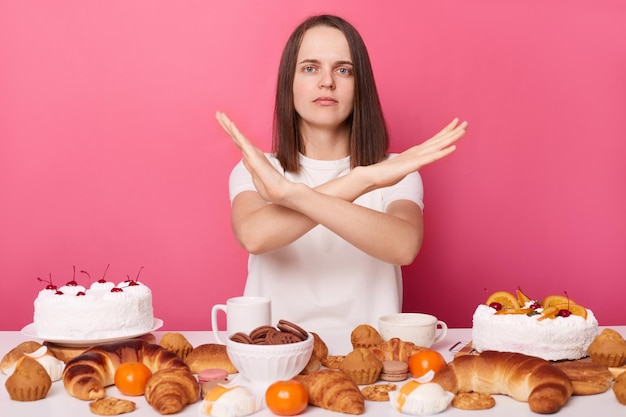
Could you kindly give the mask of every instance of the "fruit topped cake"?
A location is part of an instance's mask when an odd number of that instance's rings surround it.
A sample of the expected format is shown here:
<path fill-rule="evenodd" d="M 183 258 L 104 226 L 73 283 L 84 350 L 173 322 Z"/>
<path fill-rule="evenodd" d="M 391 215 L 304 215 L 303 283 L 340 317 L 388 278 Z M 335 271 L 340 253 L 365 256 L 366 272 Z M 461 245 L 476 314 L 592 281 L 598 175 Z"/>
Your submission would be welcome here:
<path fill-rule="evenodd" d="M 492 294 L 485 303 L 478 306 L 473 316 L 472 339 L 472 347 L 479 352 L 488 350 L 516 352 L 539 357 L 548 360 L 574 360 L 587 356 L 587 349 L 598 332 L 598 323 L 592 311 L 576 303 L 565 295 L 552 295 L 541 300 L 531 299 L 518 289 L 515 295 L 506 291 L 499 291 Z"/>
<path fill-rule="evenodd" d="M 103 278 L 93 283 L 87 288 L 79 284 L 75 278 L 60 287 L 54 286 L 51 276 L 49 281 L 40 280 L 48 283 L 45 289 L 41 290 L 34 302 L 34 326 L 37 336 L 45 340 L 95 340 L 138 335 L 149 332 L 154 327 L 154 321 L 151 289 L 137 280 L 130 279 L 116 284 Z"/>

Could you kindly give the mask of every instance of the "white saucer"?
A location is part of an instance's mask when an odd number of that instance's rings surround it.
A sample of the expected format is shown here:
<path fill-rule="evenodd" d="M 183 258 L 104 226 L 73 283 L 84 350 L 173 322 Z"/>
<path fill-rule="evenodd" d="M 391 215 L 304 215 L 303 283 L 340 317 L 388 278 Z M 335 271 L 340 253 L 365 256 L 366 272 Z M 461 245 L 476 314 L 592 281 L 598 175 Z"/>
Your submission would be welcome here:
<path fill-rule="evenodd" d="M 123 340 L 137 337 L 157 330 L 163 326 L 163 320 L 156 318 L 154 320 L 153 326 L 150 330 L 142 332 L 123 335 L 124 336 L 96 339 L 67 339 L 45 338 L 40 337 L 37 335 L 33 322 L 27 325 L 20 331 L 27 336 L 33 338 L 41 339 L 47 342 L 69 347 L 88 347 L 97 344 Z"/>

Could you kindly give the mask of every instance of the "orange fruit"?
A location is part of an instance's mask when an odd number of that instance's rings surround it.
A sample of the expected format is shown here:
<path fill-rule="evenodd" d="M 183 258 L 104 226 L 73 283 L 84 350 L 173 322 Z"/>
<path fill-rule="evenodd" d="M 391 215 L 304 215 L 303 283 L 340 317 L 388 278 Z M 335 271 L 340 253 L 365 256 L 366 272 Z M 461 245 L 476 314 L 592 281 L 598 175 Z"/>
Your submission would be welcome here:
<path fill-rule="evenodd" d="M 576 304 L 573 300 L 564 295 L 550 295 L 545 298 L 542 303 L 542 306 L 544 309 L 551 306 L 555 306 L 559 304 Z"/>
<path fill-rule="evenodd" d="M 490 295 L 485 304 L 490 305 L 493 303 L 499 303 L 502 307 L 502 309 L 517 309 L 521 307 L 517 299 L 514 295 L 509 292 L 505 291 L 499 291 Z"/>
<path fill-rule="evenodd" d="M 130 396 L 138 396 L 144 394 L 146 384 L 148 380 L 152 375 L 151 371 L 147 366 L 140 362 L 127 362 L 121 364 L 117 369 L 114 376 L 114 381 L 115 385 L 122 394 Z"/>
<path fill-rule="evenodd" d="M 420 378 L 432 370 L 435 374 L 436 373 L 445 367 L 447 363 L 444 358 L 439 352 L 429 349 L 425 349 L 412 354 L 409 359 L 409 371 L 414 378 Z"/>
<path fill-rule="evenodd" d="M 495 313 L 497 315 L 518 314 L 527 314 L 533 311 L 535 311 L 531 308 L 519 308 L 515 309 L 504 309 L 500 310 Z"/>
<path fill-rule="evenodd" d="M 570 300 L 569 304 L 563 303 L 565 304 L 559 304 L 555 306 L 557 309 L 561 310 L 561 309 L 570 311 L 571 314 L 579 316 L 585 319 L 587 318 L 587 312 L 586 308 L 580 305 L 576 304 L 572 304 Z"/>
<path fill-rule="evenodd" d="M 308 407 L 308 392 L 305 386 L 300 381 L 293 380 L 283 380 L 272 383 L 267 389 L 265 393 L 265 399 L 268 409 L 274 414 L 282 416 L 293 416 L 301 413 Z"/>

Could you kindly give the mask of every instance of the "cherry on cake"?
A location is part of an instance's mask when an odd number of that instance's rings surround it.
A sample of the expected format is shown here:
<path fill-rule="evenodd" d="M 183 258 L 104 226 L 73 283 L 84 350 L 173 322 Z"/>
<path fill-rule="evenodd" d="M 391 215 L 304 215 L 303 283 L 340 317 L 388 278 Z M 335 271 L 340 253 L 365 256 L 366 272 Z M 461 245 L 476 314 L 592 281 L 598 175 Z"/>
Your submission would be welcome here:
<path fill-rule="evenodd" d="M 41 290 L 34 302 L 34 326 L 37 336 L 45 340 L 96 340 L 138 335 L 151 331 L 154 325 L 152 293 L 149 287 L 137 280 L 127 280 L 116 284 L 103 278 L 93 283 L 87 288 L 78 284 L 75 279 L 58 288 L 53 284 L 51 278 L 45 289 Z"/>
<path fill-rule="evenodd" d="M 521 353 L 549 360 L 575 360 L 587 356 L 587 349 L 598 333 L 598 322 L 592 311 L 576 303 L 567 296 L 553 295 L 540 300 L 529 299 L 519 288 L 515 297 L 511 292 L 501 291 L 492 294 L 485 303 L 478 306 L 473 314 L 472 347 L 479 352 L 490 350 Z"/>

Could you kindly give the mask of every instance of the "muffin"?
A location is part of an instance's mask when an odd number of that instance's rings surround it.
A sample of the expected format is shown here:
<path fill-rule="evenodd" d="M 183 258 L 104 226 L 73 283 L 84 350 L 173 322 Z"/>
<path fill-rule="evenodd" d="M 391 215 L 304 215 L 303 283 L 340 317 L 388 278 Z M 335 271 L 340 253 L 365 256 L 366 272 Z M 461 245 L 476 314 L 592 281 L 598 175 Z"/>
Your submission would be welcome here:
<path fill-rule="evenodd" d="M 172 352 L 179 356 L 181 359 L 185 360 L 189 354 L 193 349 L 193 347 L 186 337 L 180 333 L 175 332 L 171 332 L 163 335 L 162 339 L 160 341 L 160 346 L 171 352 Z"/>
<path fill-rule="evenodd" d="M 608 328 L 603 330 L 599 335 L 595 337 L 587 350 L 592 362 L 601 364 L 610 367 L 619 367 L 626 361 L 626 342 L 620 333 Z"/>
<path fill-rule="evenodd" d="M 376 329 L 370 325 L 366 324 L 362 324 L 353 329 L 351 336 L 351 342 L 354 349 L 363 347 L 367 348 L 383 343 L 382 337 Z"/>
<path fill-rule="evenodd" d="M 339 365 L 339 369 L 347 375 L 358 385 L 365 385 L 372 384 L 378 380 L 382 369 L 382 363 L 371 351 L 366 348 L 357 348 L 346 355 Z"/>
<path fill-rule="evenodd" d="M 51 386 L 52 382 L 50 377 L 42 365 L 34 359 L 24 355 L 19 361 L 13 374 L 6 380 L 5 385 L 11 399 L 17 401 L 34 401 L 45 398 Z"/>

